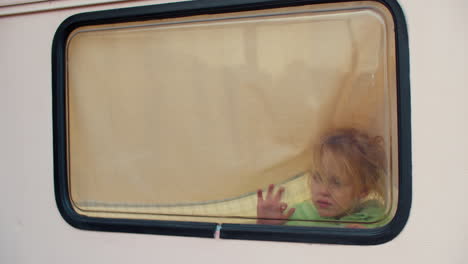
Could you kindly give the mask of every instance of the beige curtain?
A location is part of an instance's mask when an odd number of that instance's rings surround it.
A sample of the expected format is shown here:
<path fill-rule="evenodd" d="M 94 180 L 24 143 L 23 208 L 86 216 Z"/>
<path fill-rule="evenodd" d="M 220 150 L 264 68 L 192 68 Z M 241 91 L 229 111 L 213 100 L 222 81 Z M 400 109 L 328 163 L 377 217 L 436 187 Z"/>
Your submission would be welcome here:
<path fill-rule="evenodd" d="M 394 56 L 391 26 L 387 17 L 371 8 L 335 12 L 303 13 L 256 18 L 226 19 L 206 22 L 172 23 L 151 26 L 131 25 L 107 30 L 103 27 L 78 30 L 69 41 L 68 50 L 69 163 L 71 196 L 76 203 L 95 201 L 105 204 L 172 204 L 220 200 L 240 196 L 272 183 L 280 183 L 305 171 L 310 165 L 310 145 L 322 130 L 334 126 L 356 126 L 383 136 L 389 142 L 392 127 Z"/>

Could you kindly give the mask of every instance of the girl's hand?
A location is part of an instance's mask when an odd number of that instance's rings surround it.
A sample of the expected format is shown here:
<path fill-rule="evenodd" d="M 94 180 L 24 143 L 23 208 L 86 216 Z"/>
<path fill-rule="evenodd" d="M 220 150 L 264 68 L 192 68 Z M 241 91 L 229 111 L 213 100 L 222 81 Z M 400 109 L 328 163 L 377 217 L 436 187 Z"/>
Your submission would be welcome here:
<path fill-rule="evenodd" d="M 270 184 L 265 199 L 263 199 L 263 194 L 261 188 L 257 192 L 257 224 L 262 224 L 277 225 L 284 224 L 288 219 L 294 212 L 296 208 L 291 208 L 286 212 L 285 212 L 288 206 L 285 202 L 281 202 L 281 198 L 284 191 L 284 187 L 280 187 L 278 191 L 274 195 L 274 184 Z"/>

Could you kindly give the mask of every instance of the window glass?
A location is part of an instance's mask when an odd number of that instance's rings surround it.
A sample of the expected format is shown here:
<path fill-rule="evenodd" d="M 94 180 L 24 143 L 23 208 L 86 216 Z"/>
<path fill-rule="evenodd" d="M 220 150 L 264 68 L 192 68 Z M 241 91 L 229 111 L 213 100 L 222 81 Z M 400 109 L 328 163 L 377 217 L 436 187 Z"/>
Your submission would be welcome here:
<path fill-rule="evenodd" d="M 347 227 L 379 227 L 390 221 L 395 212 L 398 193 L 398 157 L 395 40 L 392 16 L 381 3 L 360 1 L 351 3 L 324 4 L 124 23 L 77 27 L 68 37 L 66 51 L 67 168 L 70 197 L 73 207 L 79 214 L 92 217 L 192 221 L 202 222 Z M 285 189 L 281 199 L 277 196 L 281 186 Z M 276 185 L 272 192 L 268 190 L 271 184 Z"/>

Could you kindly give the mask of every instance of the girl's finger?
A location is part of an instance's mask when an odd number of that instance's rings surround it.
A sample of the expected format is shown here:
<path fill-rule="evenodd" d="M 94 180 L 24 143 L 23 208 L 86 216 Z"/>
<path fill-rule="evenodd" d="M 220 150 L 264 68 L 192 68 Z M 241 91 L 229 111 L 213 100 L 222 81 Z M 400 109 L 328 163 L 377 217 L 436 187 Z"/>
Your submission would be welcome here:
<path fill-rule="evenodd" d="M 286 210 L 287 206 L 287 203 L 282 202 L 281 204 L 280 202 L 280 212 L 282 213 Z"/>
<path fill-rule="evenodd" d="M 267 200 L 268 200 L 272 199 L 274 187 L 276 186 L 274 184 L 270 184 L 268 188 L 266 199 Z"/>
<path fill-rule="evenodd" d="M 274 200 L 279 201 L 280 201 L 285 190 L 285 188 L 284 187 L 280 187 L 278 191 L 274 197 Z"/>
<path fill-rule="evenodd" d="M 259 203 L 262 202 L 263 202 L 263 193 L 261 189 L 258 189 L 257 192 L 257 199 Z"/>
<path fill-rule="evenodd" d="M 285 216 L 286 218 L 290 218 L 294 213 L 295 212 L 295 208 L 292 208 L 288 210 Z"/>

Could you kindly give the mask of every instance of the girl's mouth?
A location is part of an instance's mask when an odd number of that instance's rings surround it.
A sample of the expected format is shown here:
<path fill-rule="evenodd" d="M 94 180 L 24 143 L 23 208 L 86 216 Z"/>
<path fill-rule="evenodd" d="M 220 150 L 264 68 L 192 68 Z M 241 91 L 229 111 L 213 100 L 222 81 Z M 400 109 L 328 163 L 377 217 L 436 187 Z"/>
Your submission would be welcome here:
<path fill-rule="evenodd" d="M 329 202 L 325 200 L 317 200 L 316 202 L 319 208 L 327 208 L 331 206 L 332 204 Z"/>

